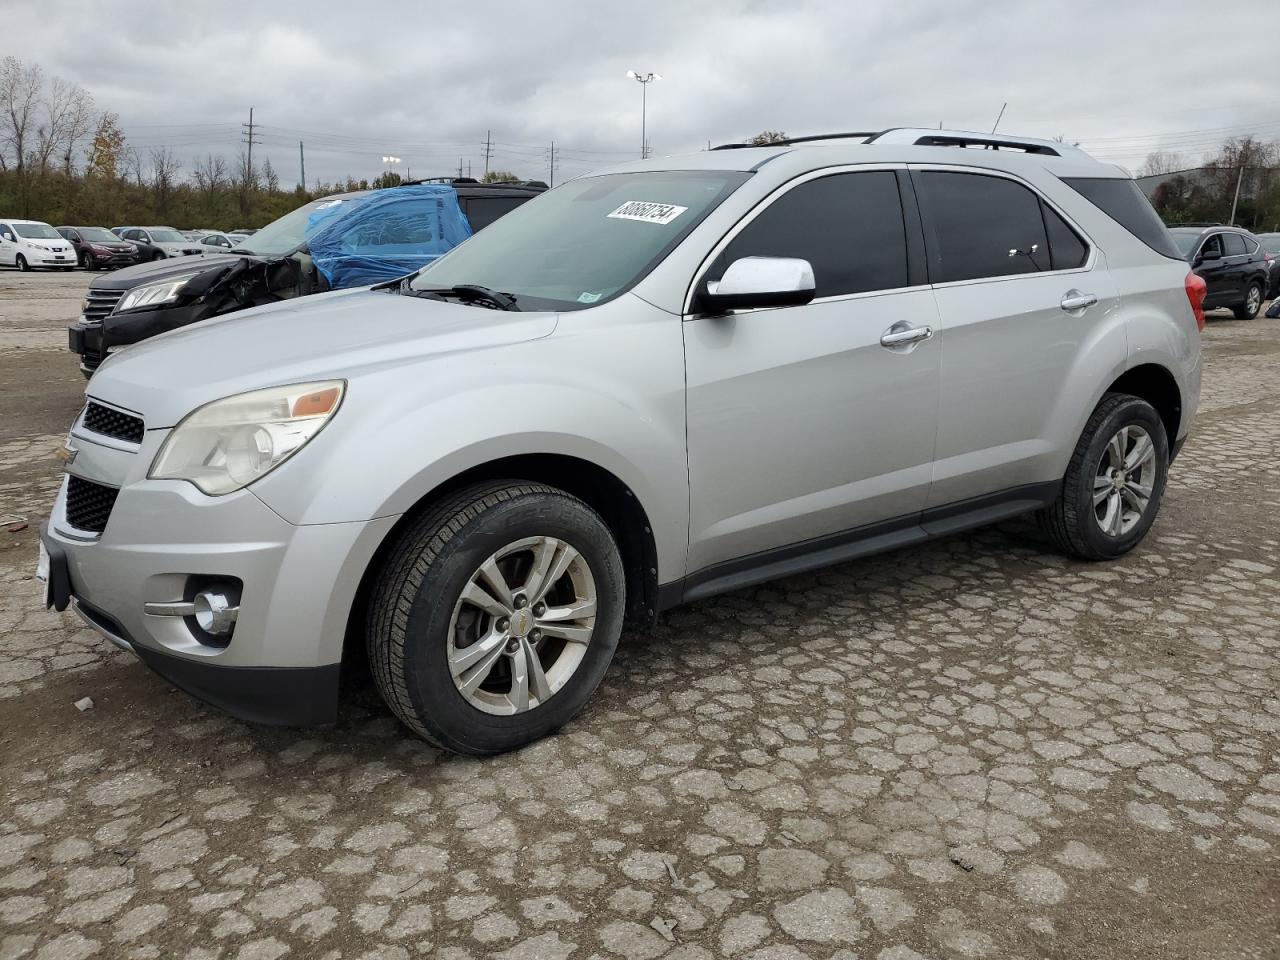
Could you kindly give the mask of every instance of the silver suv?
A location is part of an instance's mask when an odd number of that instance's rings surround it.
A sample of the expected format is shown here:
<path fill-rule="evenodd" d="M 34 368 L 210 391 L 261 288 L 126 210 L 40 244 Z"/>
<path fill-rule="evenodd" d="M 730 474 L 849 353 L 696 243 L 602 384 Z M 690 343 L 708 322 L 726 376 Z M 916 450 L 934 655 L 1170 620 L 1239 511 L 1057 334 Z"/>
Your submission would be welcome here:
<path fill-rule="evenodd" d="M 571 181 L 526 204 L 404 281 L 266 306 L 170 333 L 111 356 L 91 382 L 64 454 L 68 471 L 42 536 L 41 573 L 51 605 L 71 608 L 107 637 L 192 694 L 248 720 L 300 725 L 334 719 L 343 655 L 366 651 L 378 689 L 396 715 L 422 737 L 453 751 L 490 755 L 556 730 L 581 710 L 605 674 L 626 621 L 649 621 L 670 606 L 1034 511 L 1057 547 L 1085 561 L 1119 557 L 1142 540 L 1157 515 L 1170 463 L 1188 433 L 1198 403 L 1203 289 L 1143 196 L 1123 172 L 1060 143 L 939 131 L 902 129 L 640 162 Z"/>

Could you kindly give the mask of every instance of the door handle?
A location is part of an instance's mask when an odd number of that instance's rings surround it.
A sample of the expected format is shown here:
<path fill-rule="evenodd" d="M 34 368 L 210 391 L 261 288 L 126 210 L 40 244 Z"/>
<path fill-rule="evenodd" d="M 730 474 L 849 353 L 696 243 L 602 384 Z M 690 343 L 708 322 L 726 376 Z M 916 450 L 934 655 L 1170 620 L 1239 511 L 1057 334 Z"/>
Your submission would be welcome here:
<path fill-rule="evenodd" d="M 930 339 L 935 331 L 929 326 L 901 329 L 896 325 L 883 334 L 880 340 L 882 346 L 891 348 L 905 346 Z"/>
<path fill-rule="evenodd" d="M 1082 293 L 1078 290 L 1072 289 L 1067 292 L 1060 301 L 1061 309 L 1068 312 L 1082 311 L 1098 303 L 1098 295 Z"/>

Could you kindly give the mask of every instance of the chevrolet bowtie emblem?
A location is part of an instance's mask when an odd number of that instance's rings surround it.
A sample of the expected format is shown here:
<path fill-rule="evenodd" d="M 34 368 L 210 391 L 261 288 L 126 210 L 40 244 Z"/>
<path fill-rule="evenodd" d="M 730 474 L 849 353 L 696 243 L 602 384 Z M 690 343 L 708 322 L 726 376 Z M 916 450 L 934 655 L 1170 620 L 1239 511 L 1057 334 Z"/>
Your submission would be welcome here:
<path fill-rule="evenodd" d="M 56 450 L 54 455 L 59 460 L 68 465 L 74 462 L 79 452 L 77 448 L 73 447 L 69 444 L 66 444 Z"/>

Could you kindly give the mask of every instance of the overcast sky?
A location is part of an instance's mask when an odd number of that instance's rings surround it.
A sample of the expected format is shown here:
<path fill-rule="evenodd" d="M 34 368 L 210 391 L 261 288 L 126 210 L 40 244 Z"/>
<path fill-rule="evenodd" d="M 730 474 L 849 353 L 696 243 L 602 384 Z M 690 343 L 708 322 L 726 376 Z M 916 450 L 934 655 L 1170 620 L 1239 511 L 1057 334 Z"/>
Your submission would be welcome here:
<path fill-rule="evenodd" d="M 457 5 L 312 0 L 299 3 L 0 1 L 0 55 L 15 55 L 87 87 L 100 106 L 117 112 L 128 137 L 143 153 L 156 144 L 171 145 L 187 171 L 207 151 L 234 157 L 252 105 L 263 142 L 255 151 L 271 159 L 286 185 L 298 178 L 298 140 L 306 141 L 307 180 L 377 176 L 383 154 L 396 154 L 415 177 L 456 172 L 460 156 L 477 177 L 484 169 L 483 140 L 492 130 L 494 167 L 545 180 L 550 142 L 561 152 L 557 180 L 640 154 L 641 86 L 623 75 L 629 69 L 658 72 L 664 78 L 648 87 L 648 137 L 653 155 L 691 151 L 776 128 L 793 135 L 911 125 L 989 130 L 1006 100 L 1001 132 L 1068 137 L 1099 157 L 1135 168 L 1158 146 L 1184 154 L 1192 165 L 1225 136 L 1248 132 L 1280 139 L 1280 92 L 1274 68 L 1280 24 L 1277 0 L 1238 0 L 1227 5 L 1161 0 L 992 3 L 987 0 L 831 0 L 651 0 L 625 4 L 552 0 Z M 1224 56 L 1214 60 L 1207 50 L 1214 32 L 1227 39 Z"/>

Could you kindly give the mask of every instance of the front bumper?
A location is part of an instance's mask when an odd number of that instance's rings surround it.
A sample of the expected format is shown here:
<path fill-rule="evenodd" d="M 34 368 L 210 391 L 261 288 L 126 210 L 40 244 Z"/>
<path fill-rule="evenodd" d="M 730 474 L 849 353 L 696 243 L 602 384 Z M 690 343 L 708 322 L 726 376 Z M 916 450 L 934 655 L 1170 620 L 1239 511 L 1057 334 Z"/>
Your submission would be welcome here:
<path fill-rule="evenodd" d="M 73 267 L 77 265 L 77 258 L 73 255 L 33 254 L 27 257 L 29 266 L 36 267 Z"/>
<path fill-rule="evenodd" d="M 69 604 L 93 629 L 139 656 L 152 669 L 195 696 L 251 722 L 299 725 L 331 721 L 336 713 L 338 676 L 349 615 L 362 577 L 395 517 L 362 522 L 292 526 L 248 490 L 210 498 L 185 481 L 147 481 L 145 473 L 168 430 L 148 430 L 141 445 L 105 440 L 76 426 L 70 441 L 79 450 L 68 471 L 90 481 L 119 487 L 105 527 L 98 536 L 75 528 L 67 521 L 67 480 L 63 482 L 42 538 L 54 568 L 63 563 Z M 213 646 L 182 617 L 145 614 L 143 604 L 181 601 L 193 582 L 209 578 L 237 578 L 243 585 L 235 631 L 226 646 Z"/>

